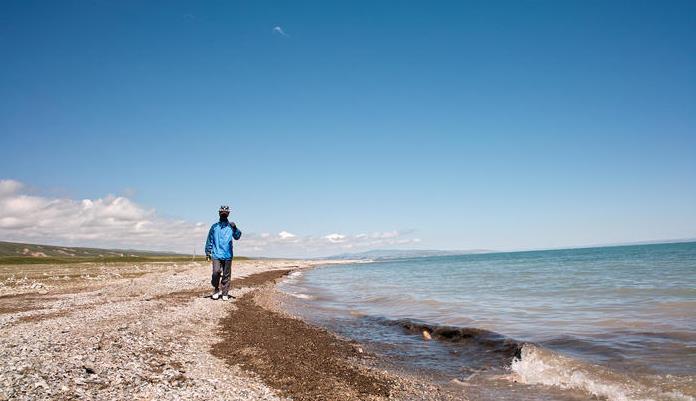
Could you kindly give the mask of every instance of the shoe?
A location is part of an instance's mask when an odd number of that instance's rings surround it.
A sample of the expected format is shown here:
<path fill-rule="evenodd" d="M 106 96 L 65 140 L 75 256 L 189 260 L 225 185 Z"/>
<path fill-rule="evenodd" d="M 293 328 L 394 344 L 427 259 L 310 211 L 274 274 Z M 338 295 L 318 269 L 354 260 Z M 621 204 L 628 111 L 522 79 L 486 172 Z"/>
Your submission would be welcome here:
<path fill-rule="evenodd" d="M 223 295 L 222 298 L 223 301 L 227 301 L 229 300 L 229 296 L 227 295 Z"/>
<path fill-rule="evenodd" d="M 220 296 L 220 292 L 215 292 L 211 297 L 213 298 L 211 299 L 218 300 Z"/>

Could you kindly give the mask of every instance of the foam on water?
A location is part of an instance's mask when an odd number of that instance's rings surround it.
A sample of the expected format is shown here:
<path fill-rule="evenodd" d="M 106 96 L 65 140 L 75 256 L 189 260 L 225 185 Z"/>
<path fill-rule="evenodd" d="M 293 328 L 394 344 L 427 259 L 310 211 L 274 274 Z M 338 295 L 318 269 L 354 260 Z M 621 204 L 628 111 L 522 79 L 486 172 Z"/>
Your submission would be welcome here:
<path fill-rule="evenodd" d="M 513 360 L 511 368 L 519 377 L 522 382 L 528 384 L 539 384 L 556 386 L 567 389 L 581 390 L 596 396 L 605 398 L 610 401 L 695 401 L 694 397 L 683 394 L 677 389 L 666 390 L 658 387 L 653 383 L 644 383 L 601 366 L 587 363 L 532 344 L 526 344 L 522 346 L 521 355 Z"/>
<path fill-rule="evenodd" d="M 297 283 L 299 279 L 303 276 L 303 271 L 294 271 L 287 276 L 284 280 L 284 283 L 292 285 Z M 295 298 L 307 300 L 315 299 L 312 296 L 302 292 L 286 291 L 287 294 Z"/>
<path fill-rule="evenodd" d="M 300 299 L 305 299 L 309 300 L 313 299 L 313 297 L 307 294 L 301 293 L 287 293 L 291 296 Z"/>
<path fill-rule="evenodd" d="M 288 275 L 285 279 L 285 282 L 290 284 L 294 284 L 295 283 L 302 277 L 303 273 L 304 272 L 297 270 L 299 271 L 294 271 Z"/>
<path fill-rule="evenodd" d="M 630 375 L 553 351 L 537 344 L 523 343 L 491 331 L 473 328 L 432 325 L 412 320 L 402 319 L 393 321 L 372 318 L 384 324 L 400 327 L 410 334 L 419 335 L 427 331 L 433 340 L 454 344 L 462 347 L 459 353 L 468 354 L 467 363 L 471 368 L 471 361 L 485 362 L 485 371 L 494 368 L 506 368 L 515 373 L 519 381 L 524 384 L 554 386 L 564 389 L 577 390 L 611 401 L 696 401 L 693 396 L 685 394 L 696 392 L 692 378 L 667 375 Z"/>

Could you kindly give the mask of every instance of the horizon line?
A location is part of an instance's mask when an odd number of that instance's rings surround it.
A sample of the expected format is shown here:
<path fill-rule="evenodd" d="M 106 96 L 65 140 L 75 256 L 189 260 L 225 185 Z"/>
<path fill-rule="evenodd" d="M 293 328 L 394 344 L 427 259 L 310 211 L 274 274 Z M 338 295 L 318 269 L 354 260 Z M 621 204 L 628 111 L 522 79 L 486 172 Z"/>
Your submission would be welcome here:
<path fill-rule="evenodd" d="M 240 257 L 257 258 L 288 259 L 327 259 L 341 255 L 356 255 L 373 251 L 420 251 L 451 252 L 456 253 L 448 256 L 454 256 L 458 252 L 463 253 L 492 254 L 533 252 L 571 250 L 615 247 L 628 246 L 653 245 L 666 244 L 689 243 L 696 242 L 696 237 L 686 237 L 688 238 L 670 239 L 646 240 L 614 243 L 598 244 L 592 244 L 572 246 L 565 246 L 550 248 L 534 248 L 501 250 L 477 248 L 479 249 L 442 249 L 394 248 L 378 248 L 357 252 L 348 252 L 326 256 L 302 257 L 280 256 L 251 256 L 239 255 Z M 184 256 L 189 256 L 198 255 L 195 253 L 183 253 L 172 251 L 167 251 L 150 249 L 128 248 L 109 248 L 93 247 L 86 245 L 64 245 L 44 243 L 14 242 L 10 240 L 0 239 L 0 242 L 27 245 L 58 247 L 72 248 L 93 249 L 113 251 L 132 251 L 173 254 Z"/>

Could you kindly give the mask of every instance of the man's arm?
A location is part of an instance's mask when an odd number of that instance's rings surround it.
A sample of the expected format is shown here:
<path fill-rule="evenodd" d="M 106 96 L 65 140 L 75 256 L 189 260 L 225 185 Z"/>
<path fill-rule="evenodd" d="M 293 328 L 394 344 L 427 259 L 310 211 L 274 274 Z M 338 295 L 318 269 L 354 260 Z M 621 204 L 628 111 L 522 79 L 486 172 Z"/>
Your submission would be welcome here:
<path fill-rule="evenodd" d="M 234 222 L 232 224 L 233 234 L 232 232 L 234 240 L 238 240 L 240 239 L 242 234 L 241 230 L 239 230 Z"/>
<path fill-rule="evenodd" d="M 214 229 L 215 225 L 212 225 L 209 231 L 206 242 L 205 246 L 205 250 L 206 258 L 208 259 L 210 258 L 213 246 L 214 236 Z"/>

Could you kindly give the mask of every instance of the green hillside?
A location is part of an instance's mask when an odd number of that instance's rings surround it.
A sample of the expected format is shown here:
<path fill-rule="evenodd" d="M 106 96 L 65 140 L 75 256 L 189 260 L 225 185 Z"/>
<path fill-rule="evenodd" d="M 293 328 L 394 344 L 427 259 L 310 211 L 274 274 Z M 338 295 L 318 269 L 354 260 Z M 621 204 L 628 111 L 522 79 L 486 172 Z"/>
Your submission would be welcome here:
<path fill-rule="evenodd" d="M 6 242 L 0 241 L 0 264 L 27 264 L 50 263 L 109 262 L 163 261 L 192 260 L 192 255 L 179 254 L 171 252 L 165 252 L 130 250 L 55 246 L 34 244 Z M 198 261 L 203 259 L 199 256 Z"/>

